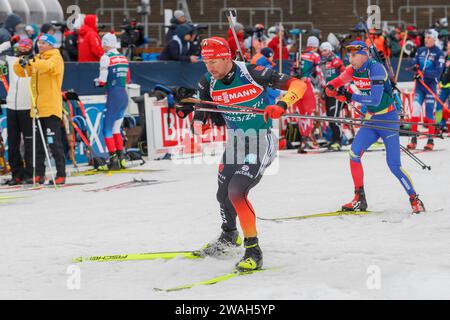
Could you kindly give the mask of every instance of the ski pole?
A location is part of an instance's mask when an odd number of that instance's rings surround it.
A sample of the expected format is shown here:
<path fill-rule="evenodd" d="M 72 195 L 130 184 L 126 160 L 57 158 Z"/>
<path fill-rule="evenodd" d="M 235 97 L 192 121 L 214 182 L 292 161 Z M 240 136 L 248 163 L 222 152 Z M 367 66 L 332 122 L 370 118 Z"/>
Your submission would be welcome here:
<path fill-rule="evenodd" d="M 237 48 L 237 50 L 240 56 L 241 61 L 245 62 L 246 60 L 244 55 L 241 49 L 241 47 L 239 43 L 232 18 L 236 18 L 237 15 L 236 10 L 227 10 L 226 9 L 225 14 L 229 23 L 230 28 L 232 32 Z"/>
<path fill-rule="evenodd" d="M 432 167 L 428 166 L 416 156 L 406 148 L 402 145 L 400 143 L 400 148 L 412 159 L 421 166 L 424 170 L 426 169 L 431 170 L 431 168 Z M 357 113 L 361 115 L 363 115 L 363 113 L 359 110 L 353 106 L 352 107 Z"/>
<path fill-rule="evenodd" d="M 421 166 L 424 171 L 426 169 L 431 170 L 431 166 L 427 165 L 415 155 L 410 151 L 406 148 L 404 146 L 400 145 L 401 150 L 405 152 L 408 156 Z"/>
<path fill-rule="evenodd" d="M 98 159 L 104 159 L 98 156 L 95 156 L 95 153 L 88 139 L 83 133 L 76 123 L 71 119 L 70 120 L 70 121 L 75 130 L 78 134 L 90 152 L 91 158 L 94 162 L 96 162 L 98 163 L 103 161 Z"/>
<path fill-rule="evenodd" d="M 290 117 L 297 118 L 310 119 L 320 121 L 329 121 L 338 123 L 342 124 L 355 125 L 362 127 L 370 128 L 375 129 L 384 130 L 401 133 L 418 136 L 423 135 L 430 137 L 439 137 L 443 138 L 441 134 L 429 134 L 410 131 L 408 130 L 391 128 L 363 123 L 366 121 L 352 118 L 350 119 L 334 117 L 330 117 L 322 116 L 324 117 L 316 116 L 312 116 L 296 114 L 290 114 L 284 114 L 283 117 Z"/>
<path fill-rule="evenodd" d="M 434 137 L 437 136 L 441 137 L 441 135 L 431 134 L 424 134 L 410 131 L 406 130 L 398 129 L 367 124 L 358 122 L 362 120 L 353 120 L 342 118 L 333 117 L 329 117 L 323 116 L 324 117 L 316 116 L 302 115 L 295 113 L 290 113 L 288 114 L 284 114 L 283 117 L 288 117 L 304 119 L 310 119 L 318 121 L 326 121 L 338 123 L 340 124 L 355 125 L 362 127 L 389 131 L 419 136 L 419 135 L 432 136 Z M 194 107 L 195 110 L 200 111 L 206 112 L 225 113 L 237 113 L 259 115 L 264 115 L 264 110 L 252 108 L 244 108 L 242 109 L 236 108 L 236 110 L 224 110 L 216 109 L 201 107 Z"/>
<path fill-rule="evenodd" d="M 283 43 L 283 29 L 281 21 L 279 24 L 279 31 L 278 35 L 279 39 L 279 72 L 281 75 L 282 71 L 282 61 Z"/>
<path fill-rule="evenodd" d="M 57 184 L 53 172 L 53 170 L 46 143 L 40 120 L 39 119 L 38 110 L 36 102 L 36 98 L 34 95 L 31 85 L 31 77 L 28 76 L 28 72 L 25 66 L 24 70 L 25 76 L 30 78 L 29 86 L 29 90 L 32 102 L 34 112 L 33 119 L 33 147 L 34 151 L 33 162 L 33 186 L 35 186 L 35 181 L 36 159 L 36 149 L 35 130 L 36 124 L 35 126 L 35 121 L 37 121 L 38 128 L 40 133 L 45 153 L 48 163 L 50 170 L 51 177 L 54 185 L 55 189 L 57 189 Z"/>
<path fill-rule="evenodd" d="M 403 44 L 401 49 L 400 56 L 398 63 L 396 72 L 395 77 L 395 82 L 399 81 L 398 80 L 399 73 L 403 57 L 404 50 L 406 46 L 406 41 L 408 33 L 408 31 L 409 30 L 405 29 L 405 32 L 403 40 Z"/>
<path fill-rule="evenodd" d="M 260 113 L 264 113 L 264 110 L 250 107 L 229 104 L 223 103 L 214 102 L 214 101 L 201 100 L 193 98 L 184 98 L 179 103 L 202 104 L 217 106 L 221 106 L 241 110 L 248 111 L 259 114 Z M 406 124 L 416 124 L 411 122 L 403 122 L 392 120 L 370 119 L 345 118 L 329 117 L 321 117 L 321 119 L 316 119 L 315 116 L 306 116 L 305 114 L 304 118 L 310 118 L 308 119 L 327 121 L 332 121 L 333 119 L 350 121 L 357 122 L 364 122 L 383 123 Z M 291 116 L 299 118 L 299 114 L 285 114 L 282 116 L 289 117 Z M 362 112 L 352 106 L 360 115 L 365 116 Z M 442 134 L 437 135 L 433 135 L 437 137 L 443 138 Z M 215 109 L 205 108 L 208 112 Z M 416 136 L 421 134 L 415 133 Z M 413 133 L 415 132 L 409 131 L 407 131 Z"/>
<path fill-rule="evenodd" d="M 403 124 L 418 125 L 431 125 L 429 124 L 424 122 L 413 122 L 397 120 L 390 120 L 372 119 L 364 119 L 363 121 L 375 122 L 380 123 L 387 123 L 405 125 Z M 363 113 L 354 106 L 353 105 L 351 106 L 360 116 L 365 117 L 365 114 Z M 351 118 L 349 119 L 353 119 L 355 118 Z M 435 124 L 430 124 L 432 125 L 434 125 Z"/>
<path fill-rule="evenodd" d="M 32 147 L 33 151 L 33 186 L 35 186 L 36 168 L 36 123 L 35 116 L 33 116 L 32 121 L 32 125 L 33 135 L 32 133 L 33 145 Z"/>
<path fill-rule="evenodd" d="M 436 100 L 437 101 L 440 103 L 443 108 L 443 109 L 447 109 L 446 105 L 443 102 L 431 89 L 428 85 L 427 86 L 423 80 L 422 81 L 423 77 L 423 73 L 419 70 L 418 71 L 419 76 L 417 79 L 427 90 Z"/>

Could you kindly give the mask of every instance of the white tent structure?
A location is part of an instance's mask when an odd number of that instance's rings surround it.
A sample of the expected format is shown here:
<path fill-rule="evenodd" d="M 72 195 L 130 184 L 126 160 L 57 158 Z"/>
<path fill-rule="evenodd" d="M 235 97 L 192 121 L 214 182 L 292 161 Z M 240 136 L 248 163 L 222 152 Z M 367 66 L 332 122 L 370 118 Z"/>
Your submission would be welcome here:
<path fill-rule="evenodd" d="M 30 12 L 30 18 L 28 22 L 29 24 L 34 23 L 40 25 L 46 22 L 47 20 L 47 13 L 46 8 L 41 0 L 25 0 L 29 8 Z M 11 0 L 14 1 L 16 0 Z"/>
<path fill-rule="evenodd" d="M 64 13 L 59 1 L 55 0 L 41 0 L 41 1 L 46 9 L 46 20 L 42 23 L 48 23 L 52 21 L 57 22 L 62 22 L 64 19 Z"/>
<path fill-rule="evenodd" d="M 30 18 L 30 10 L 26 1 L 24 0 L 9 0 L 9 3 L 11 8 L 14 13 L 21 17 L 22 21 L 22 23 L 26 24 L 29 22 Z"/>
<path fill-rule="evenodd" d="M 0 0 L 0 22 L 2 22 L 3 23 L 8 15 L 12 13 L 12 9 L 8 1 L 9 0 Z"/>

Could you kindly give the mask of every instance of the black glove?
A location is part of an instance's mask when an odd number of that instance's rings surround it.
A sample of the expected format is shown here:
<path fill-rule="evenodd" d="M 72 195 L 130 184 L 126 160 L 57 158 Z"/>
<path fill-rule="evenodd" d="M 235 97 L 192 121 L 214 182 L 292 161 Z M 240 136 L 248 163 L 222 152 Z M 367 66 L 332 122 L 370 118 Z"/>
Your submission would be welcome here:
<path fill-rule="evenodd" d="M 352 93 L 351 93 L 344 88 L 345 87 L 340 87 L 337 92 L 337 95 L 340 96 L 344 97 L 346 101 L 344 102 L 348 103 L 350 102 L 352 97 Z"/>
<path fill-rule="evenodd" d="M 21 57 L 19 60 L 19 63 L 22 68 L 25 68 L 28 63 L 28 61 L 25 57 Z"/>
<path fill-rule="evenodd" d="M 176 106 L 176 112 L 179 117 L 183 119 L 187 117 L 188 115 L 194 111 L 194 108 L 195 104 L 193 103 L 182 103 L 178 102 Z"/>
<path fill-rule="evenodd" d="M 20 57 L 19 62 L 20 66 L 24 68 L 28 65 L 30 65 L 29 62 L 30 60 L 34 58 L 34 55 L 32 54 L 28 55 L 27 55 Z"/>
<path fill-rule="evenodd" d="M 299 66 L 299 68 L 293 68 L 292 76 L 296 78 L 301 79 L 302 77 L 302 70 Z"/>

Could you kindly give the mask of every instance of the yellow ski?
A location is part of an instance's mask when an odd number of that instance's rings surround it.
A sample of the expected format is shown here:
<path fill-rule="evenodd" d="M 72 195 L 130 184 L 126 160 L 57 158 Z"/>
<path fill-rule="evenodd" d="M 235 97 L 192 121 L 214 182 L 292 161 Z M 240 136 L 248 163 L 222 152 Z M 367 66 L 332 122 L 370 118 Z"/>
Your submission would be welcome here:
<path fill-rule="evenodd" d="M 88 261 L 95 262 L 124 261 L 140 260 L 173 259 L 179 257 L 187 259 L 198 259 L 203 258 L 198 251 L 175 251 L 171 252 L 153 252 L 149 253 L 129 254 L 121 254 L 100 256 L 80 257 L 74 258 L 72 262 L 84 262 Z"/>
<path fill-rule="evenodd" d="M 87 170 L 79 172 L 73 172 L 69 175 L 72 176 L 86 176 L 100 174 L 112 175 L 113 174 L 130 174 L 143 173 L 147 173 L 161 171 L 163 170 L 155 169 L 131 169 L 111 170 L 103 170 L 89 169 L 91 170 Z"/>
<path fill-rule="evenodd" d="M 353 215 L 364 215 L 372 213 L 374 213 L 374 211 L 333 211 L 335 212 L 330 212 L 313 214 L 309 215 L 293 216 L 288 217 L 268 218 L 259 218 L 261 217 L 257 218 L 261 220 L 272 221 L 281 221 L 296 220 L 300 220 L 312 218 L 328 217 L 332 216 Z"/>
<path fill-rule="evenodd" d="M 269 269 L 260 269 L 248 271 L 240 271 L 236 269 L 229 273 L 216 277 L 210 279 L 189 284 L 174 287 L 166 289 L 156 288 L 154 288 L 155 291 L 166 292 L 180 291 L 181 290 L 190 289 L 197 286 L 204 285 L 210 285 L 215 284 L 219 282 L 225 281 L 239 276 L 252 274 L 268 270 L 276 270 L 273 268 Z"/>
<path fill-rule="evenodd" d="M 0 196 L 0 201 L 13 200 L 23 198 L 27 198 L 24 196 Z"/>

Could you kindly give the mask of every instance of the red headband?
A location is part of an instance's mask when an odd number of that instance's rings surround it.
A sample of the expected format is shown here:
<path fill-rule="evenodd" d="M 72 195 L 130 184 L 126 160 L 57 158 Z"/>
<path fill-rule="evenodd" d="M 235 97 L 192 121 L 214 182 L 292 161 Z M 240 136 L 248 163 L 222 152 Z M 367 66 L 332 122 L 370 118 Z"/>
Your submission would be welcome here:
<path fill-rule="evenodd" d="M 231 51 L 228 42 L 224 39 L 220 37 L 212 37 L 203 40 L 201 44 L 202 49 L 201 54 L 203 60 L 216 59 L 221 59 L 219 58 L 227 59 L 231 59 Z"/>

